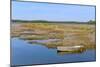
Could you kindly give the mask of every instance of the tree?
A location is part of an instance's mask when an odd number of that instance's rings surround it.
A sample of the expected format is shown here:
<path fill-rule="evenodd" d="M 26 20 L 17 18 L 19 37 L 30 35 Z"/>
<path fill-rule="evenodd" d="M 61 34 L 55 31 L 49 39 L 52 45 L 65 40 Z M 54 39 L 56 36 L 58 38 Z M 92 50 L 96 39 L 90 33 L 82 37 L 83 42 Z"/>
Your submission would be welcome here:
<path fill-rule="evenodd" d="M 91 20 L 87 22 L 90 24 L 96 24 L 96 21 L 95 20 Z"/>

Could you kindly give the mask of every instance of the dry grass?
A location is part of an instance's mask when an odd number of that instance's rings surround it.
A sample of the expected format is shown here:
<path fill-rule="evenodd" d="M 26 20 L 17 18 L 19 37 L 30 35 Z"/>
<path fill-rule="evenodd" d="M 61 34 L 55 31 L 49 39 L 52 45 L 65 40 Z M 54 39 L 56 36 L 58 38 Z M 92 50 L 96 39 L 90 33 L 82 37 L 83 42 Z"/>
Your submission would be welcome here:
<path fill-rule="evenodd" d="M 15 23 L 13 24 L 12 25 L 11 32 L 11 36 L 16 37 L 14 36 L 21 37 L 23 35 L 27 36 L 26 37 L 26 40 L 32 39 L 30 40 L 39 40 L 54 39 L 61 39 L 61 41 L 57 42 L 52 42 L 44 43 L 45 45 L 49 45 L 49 47 L 52 46 L 53 43 L 53 46 L 63 45 L 67 46 L 65 45 L 85 45 L 87 49 L 88 48 L 95 48 L 95 25 L 83 24 L 67 24 L 61 23 L 63 24 L 59 23 L 61 24 L 53 23 Z M 22 33 L 24 32 L 26 31 L 26 33 Z M 32 34 L 29 34 L 30 33 Z"/>

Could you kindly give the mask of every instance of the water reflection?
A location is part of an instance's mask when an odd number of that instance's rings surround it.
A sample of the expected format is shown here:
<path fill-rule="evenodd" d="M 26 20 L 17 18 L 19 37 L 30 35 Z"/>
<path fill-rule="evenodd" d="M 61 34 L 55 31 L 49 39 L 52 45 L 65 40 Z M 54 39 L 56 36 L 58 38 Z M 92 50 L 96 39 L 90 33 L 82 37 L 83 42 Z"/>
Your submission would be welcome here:
<path fill-rule="evenodd" d="M 62 52 L 64 53 L 60 52 L 56 52 L 58 51 L 54 48 L 52 48 L 48 49 L 47 47 L 43 46 L 40 44 L 30 44 L 23 40 L 21 40 L 17 38 L 12 38 L 12 42 L 11 40 L 12 45 L 11 50 L 12 48 L 12 52 L 11 55 L 12 53 L 11 57 L 12 55 L 11 60 L 11 64 L 14 65 L 20 65 L 35 64 L 43 64 L 52 63 L 71 62 L 86 61 L 95 61 L 95 50 L 88 50 L 84 52 L 80 53 L 68 53 L 64 52 L 66 53 Z"/>
<path fill-rule="evenodd" d="M 73 52 L 66 51 L 62 52 L 64 51 L 57 51 L 57 54 L 60 55 L 71 54 L 78 54 L 84 52 L 82 51 L 71 51 Z"/>
<path fill-rule="evenodd" d="M 30 36 L 29 34 L 23 37 L 23 36 L 16 37 L 27 42 L 28 43 L 32 45 L 33 44 L 34 45 L 34 44 L 39 44 L 48 48 L 48 49 L 56 49 L 57 50 L 57 52 L 60 55 L 68 54 L 68 53 L 74 54 L 74 53 L 81 53 L 84 52 L 86 49 L 85 49 L 85 46 L 82 46 L 82 45 L 76 45 L 74 46 L 74 45 L 71 45 L 71 46 L 70 45 L 67 45 L 67 46 L 63 46 L 63 41 L 61 39 L 34 40 L 34 39 L 31 39 L 31 40 L 27 36 Z M 61 48 L 59 49 L 59 48 Z M 33 37 L 32 38 L 33 38 Z M 59 51 L 60 50 L 60 51 Z"/>
<path fill-rule="evenodd" d="M 46 41 L 48 43 L 50 41 L 48 40 L 30 40 L 32 41 L 28 40 L 20 39 L 20 37 L 16 37 L 18 38 L 13 38 L 11 39 L 16 39 L 20 40 L 24 42 L 25 40 L 26 43 L 35 47 L 36 45 L 39 46 L 46 47 L 44 48 L 51 50 L 49 49 L 53 50 L 52 49 L 57 51 L 55 52 L 59 55 L 70 54 L 74 54 L 75 53 L 76 54 L 81 53 L 85 51 L 87 50 L 79 51 L 58 51 L 57 49 L 57 45 L 52 45 L 54 41 L 55 43 L 57 39 L 52 40 L 54 39 L 50 39 L 51 44 L 48 45 L 47 43 L 46 45 Z M 51 41 L 52 41 L 52 42 L 51 43 Z M 23 45 L 24 45 L 24 44 L 23 43 Z"/>

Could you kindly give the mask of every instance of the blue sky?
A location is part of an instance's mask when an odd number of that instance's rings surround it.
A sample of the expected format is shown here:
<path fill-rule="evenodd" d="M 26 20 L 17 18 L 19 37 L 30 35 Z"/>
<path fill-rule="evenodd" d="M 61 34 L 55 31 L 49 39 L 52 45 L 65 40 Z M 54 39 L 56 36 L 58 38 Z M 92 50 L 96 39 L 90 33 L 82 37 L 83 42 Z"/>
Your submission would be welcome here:
<path fill-rule="evenodd" d="M 95 7 L 93 6 L 87 6 L 73 5 L 55 4 L 42 3 L 28 2 L 24 2 L 12 1 L 12 19 L 16 19 L 27 20 L 40 20 L 55 21 L 81 21 L 85 22 L 91 20 L 95 20 Z"/>

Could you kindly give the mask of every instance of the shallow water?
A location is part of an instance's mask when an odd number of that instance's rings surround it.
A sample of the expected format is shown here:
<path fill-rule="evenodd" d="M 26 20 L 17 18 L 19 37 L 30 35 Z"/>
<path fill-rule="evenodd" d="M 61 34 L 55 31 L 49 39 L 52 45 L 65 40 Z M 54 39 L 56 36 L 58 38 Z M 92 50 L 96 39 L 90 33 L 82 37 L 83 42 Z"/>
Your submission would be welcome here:
<path fill-rule="evenodd" d="M 71 62 L 87 61 L 95 61 L 95 50 L 88 50 L 82 53 L 75 53 L 71 54 L 65 53 L 64 54 L 58 53 L 56 49 L 52 49 L 51 47 L 51 49 L 44 46 L 40 44 L 30 44 L 23 40 L 21 40 L 17 38 L 12 38 L 11 41 L 11 51 L 12 49 L 11 56 L 11 65 L 23 65 L 34 64 L 32 65 L 37 64 L 43 64 L 56 63 Z"/>

